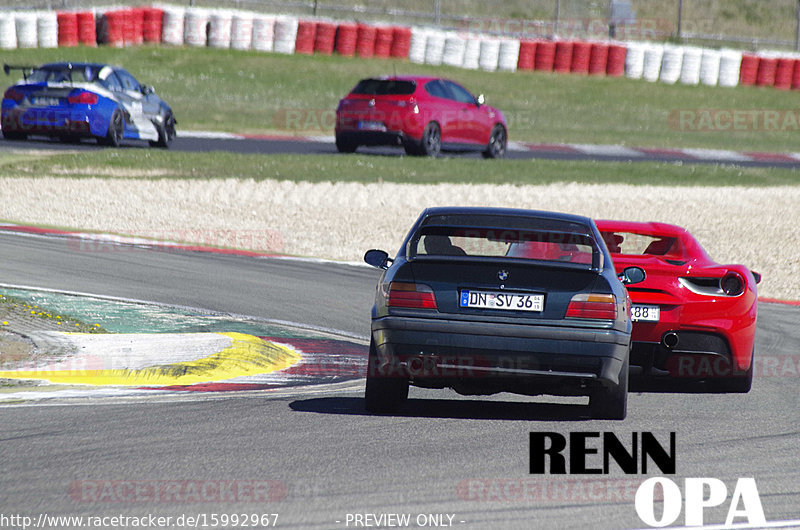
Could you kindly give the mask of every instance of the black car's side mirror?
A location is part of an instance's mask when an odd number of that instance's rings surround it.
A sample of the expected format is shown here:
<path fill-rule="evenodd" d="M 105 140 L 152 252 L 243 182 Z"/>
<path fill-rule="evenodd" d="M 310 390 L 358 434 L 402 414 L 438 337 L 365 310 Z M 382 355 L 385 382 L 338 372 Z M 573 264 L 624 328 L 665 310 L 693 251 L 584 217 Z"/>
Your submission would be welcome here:
<path fill-rule="evenodd" d="M 388 269 L 388 263 L 391 261 L 388 255 L 388 253 L 382 250 L 375 249 L 371 249 L 366 252 L 364 256 L 364 261 L 368 264 L 374 267 L 382 269 Z"/>
<path fill-rule="evenodd" d="M 646 278 L 646 274 L 643 268 L 637 267 L 626 267 L 618 276 L 619 280 L 626 285 L 641 283 Z"/>

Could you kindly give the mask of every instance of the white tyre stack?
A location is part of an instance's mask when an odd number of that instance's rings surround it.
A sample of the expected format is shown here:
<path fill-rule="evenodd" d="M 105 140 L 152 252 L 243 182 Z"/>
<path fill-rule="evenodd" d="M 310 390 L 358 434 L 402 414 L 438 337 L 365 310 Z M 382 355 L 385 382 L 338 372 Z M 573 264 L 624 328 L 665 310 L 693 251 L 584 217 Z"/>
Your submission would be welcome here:
<path fill-rule="evenodd" d="M 480 45 L 479 68 L 485 71 L 496 71 L 499 63 L 500 49 L 501 40 L 493 38 L 489 38 L 487 39 L 482 39 Z"/>
<path fill-rule="evenodd" d="M 697 47 L 686 47 L 684 51 L 684 55 L 680 78 L 680 83 L 688 85 L 697 85 L 700 80 L 700 72 L 703 50 Z"/>
<path fill-rule="evenodd" d="M 276 18 L 274 29 L 274 51 L 278 53 L 289 54 L 293 54 L 295 50 L 299 21 L 297 17 L 281 16 Z"/>
<path fill-rule="evenodd" d="M 644 62 L 646 46 L 643 43 L 631 42 L 626 44 L 625 69 L 625 76 L 631 79 L 641 79 L 644 71 Z"/>
<path fill-rule="evenodd" d="M 188 8 L 185 14 L 185 24 L 184 43 L 188 46 L 199 47 L 203 47 L 207 45 L 207 26 L 209 22 L 209 11 L 201 8 Z"/>
<path fill-rule="evenodd" d="M 14 12 L 0 12 L 0 49 L 13 49 L 17 48 L 16 15 Z"/>
<path fill-rule="evenodd" d="M 661 65 L 661 69 L 659 77 L 660 81 L 669 84 L 675 84 L 680 77 L 684 51 L 681 46 L 665 45 Z"/>
<path fill-rule="evenodd" d="M 175 46 L 180 46 L 184 44 L 184 21 L 186 10 L 183 8 L 175 6 L 166 6 L 163 8 L 162 29 L 162 43 Z"/>
<path fill-rule="evenodd" d="M 426 28 L 418 26 L 413 26 L 412 29 L 409 52 L 409 61 L 416 64 L 423 64 L 425 61 L 425 57 L 428 35 L 428 31 Z"/>
<path fill-rule="evenodd" d="M 223 10 L 215 10 L 210 13 L 209 20 L 209 24 L 208 45 L 213 48 L 226 49 L 231 47 L 231 42 L 232 20 L 233 15 L 231 11 Z"/>
<path fill-rule="evenodd" d="M 447 34 L 442 60 L 442 64 L 449 65 L 447 66 L 461 67 L 464 61 L 464 56 L 466 45 L 466 40 L 458 34 L 453 32 Z"/>
<path fill-rule="evenodd" d="M 516 71 L 519 59 L 520 43 L 519 39 L 505 39 L 500 42 L 498 70 L 505 71 Z"/>
<path fill-rule="evenodd" d="M 664 50 L 663 45 L 655 44 L 650 44 L 645 48 L 644 55 L 644 65 L 642 78 L 650 82 L 655 82 L 659 80 L 660 71 Z"/>
<path fill-rule="evenodd" d="M 275 30 L 276 19 L 274 16 L 257 14 L 253 17 L 252 40 L 252 48 L 257 51 L 270 52 L 274 50 Z"/>
<path fill-rule="evenodd" d="M 253 37 L 254 16 L 252 12 L 239 11 L 233 12 L 231 28 L 231 48 L 239 50 L 247 50 L 251 49 Z"/>
<path fill-rule="evenodd" d="M 479 67 L 480 55 L 481 39 L 476 35 L 472 34 L 466 38 L 464 56 L 462 67 L 468 69 L 477 70 Z"/>
<path fill-rule="evenodd" d="M 740 77 L 740 71 L 742 59 L 742 52 L 737 50 L 723 49 L 720 54 L 720 59 L 719 78 L 718 85 L 724 87 L 733 87 L 738 86 Z"/>
<path fill-rule="evenodd" d="M 37 19 L 37 39 L 39 48 L 58 48 L 58 26 L 57 15 L 55 11 L 42 11 L 36 13 Z"/>
<path fill-rule="evenodd" d="M 37 30 L 37 14 L 30 12 L 18 12 L 15 17 L 17 44 L 19 48 L 36 48 L 38 45 Z"/>
<path fill-rule="evenodd" d="M 432 65 L 441 65 L 443 60 L 445 44 L 446 43 L 447 33 L 439 30 L 431 30 L 428 35 L 425 52 L 425 63 Z"/>
<path fill-rule="evenodd" d="M 721 53 L 720 51 L 711 49 L 704 49 L 702 53 L 700 71 L 700 82 L 705 85 L 710 86 L 716 86 L 720 79 Z"/>

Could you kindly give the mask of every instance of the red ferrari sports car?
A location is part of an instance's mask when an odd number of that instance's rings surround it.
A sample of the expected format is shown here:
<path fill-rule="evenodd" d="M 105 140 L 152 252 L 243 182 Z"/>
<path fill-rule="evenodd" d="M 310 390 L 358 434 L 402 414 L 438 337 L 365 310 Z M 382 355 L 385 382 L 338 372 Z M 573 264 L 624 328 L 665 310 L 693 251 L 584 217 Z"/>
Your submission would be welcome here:
<path fill-rule="evenodd" d="M 482 96 L 475 97 L 461 85 L 447 79 L 432 77 L 393 76 L 363 79 L 339 103 L 336 114 L 335 136 L 338 151 L 353 153 L 360 146 L 392 145 L 403 146 L 408 154 L 435 157 L 442 150 L 465 151 L 481 151 L 485 158 L 499 158 L 504 156 L 507 148 L 507 126 L 504 116 L 498 109 L 484 104 Z"/>
<path fill-rule="evenodd" d="M 748 393 L 752 384 L 754 343 L 757 312 L 757 285 L 762 277 L 742 265 L 722 265 L 713 261 L 694 237 L 684 228 L 667 224 L 601 220 L 596 223 L 609 250 L 618 273 L 631 266 L 638 266 L 646 272 L 644 280 L 627 287 L 632 302 L 631 317 L 633 323 L 631 361 L 631 375 L 666 376 L 694 381 L 703 380 L 711 391 Z"/>

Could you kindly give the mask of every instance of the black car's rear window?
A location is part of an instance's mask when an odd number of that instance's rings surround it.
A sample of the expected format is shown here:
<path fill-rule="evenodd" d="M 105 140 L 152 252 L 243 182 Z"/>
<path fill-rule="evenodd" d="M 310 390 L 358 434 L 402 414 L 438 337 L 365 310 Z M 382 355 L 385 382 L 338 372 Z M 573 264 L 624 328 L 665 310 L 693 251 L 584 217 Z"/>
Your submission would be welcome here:
<path fill-rule="evenodd" d="M 363 95 L 409 95 L 413 94 L 416 88 L 416 83 L 412 81 L 389 80 L 381 79 L 364 79 L 357 84 L 351 93 Z"/>

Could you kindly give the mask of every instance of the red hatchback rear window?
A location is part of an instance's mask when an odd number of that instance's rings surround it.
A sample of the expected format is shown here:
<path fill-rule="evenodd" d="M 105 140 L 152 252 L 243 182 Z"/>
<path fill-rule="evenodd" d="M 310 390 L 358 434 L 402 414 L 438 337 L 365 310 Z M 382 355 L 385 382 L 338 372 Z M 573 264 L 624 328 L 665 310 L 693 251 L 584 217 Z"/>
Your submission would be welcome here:
<path fill-rule="evenodd" d="M 416 88 L 416 83 L 412 81 L 405 81 L 390 79 L 364 79 L 358 83 L 352 91 L 353 94 L 366 95 L 409 95 L 413 94 Z"/>

